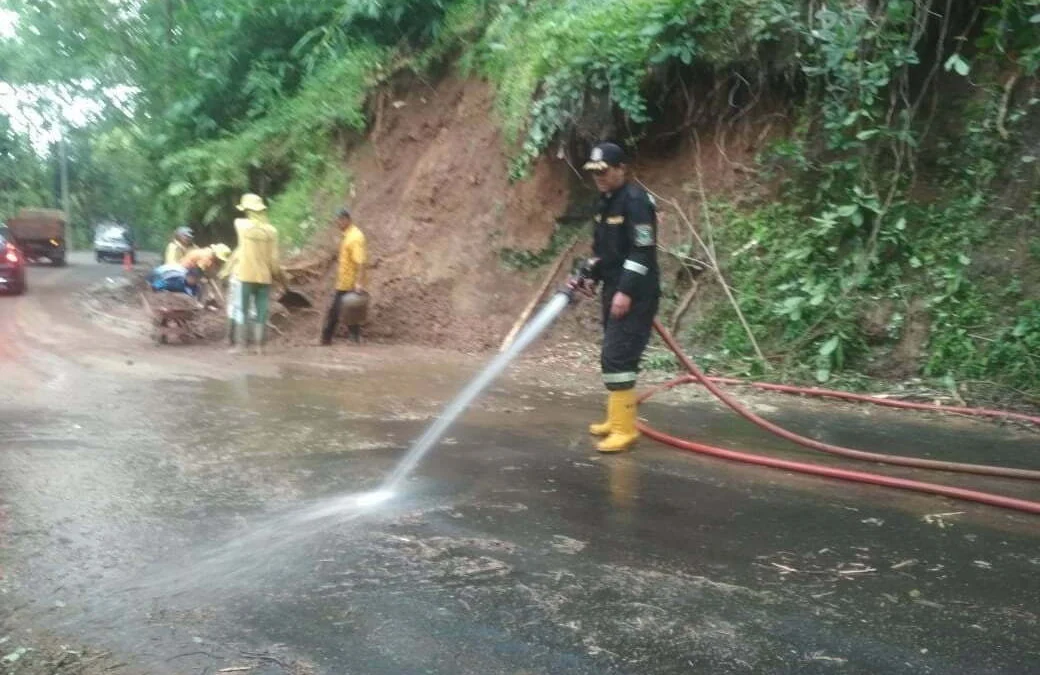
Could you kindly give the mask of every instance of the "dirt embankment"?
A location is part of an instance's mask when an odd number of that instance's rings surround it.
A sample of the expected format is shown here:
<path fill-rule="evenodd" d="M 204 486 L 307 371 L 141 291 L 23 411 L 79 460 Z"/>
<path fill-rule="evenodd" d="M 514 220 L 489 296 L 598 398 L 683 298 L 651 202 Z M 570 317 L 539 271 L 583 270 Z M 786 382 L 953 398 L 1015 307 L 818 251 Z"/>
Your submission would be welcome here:
<path fill-rule="evenodd" d="M 387 92 L 368 141 L 353 151 L 347 167 L 353 179 L 351 207 L 356 221 L 368 238 L 371 262 L 367 284 L 373 299 L 367 335 L 376 340 L 449 347 L 465 351 L 481 351 L 498 345 L 538 285 L 538 274 L 524 275 L 508 271 L 501 262 L 502 248 L 540 250 L 548 246 L 558 218 L 566 211 L 573 175 L 564 163 L 542 160 L 529 180 L 510 183 L 504 141 L 495 117 L 492 90 L 481 82 L 448 78 L 435 88 L 414 85 Z M 325 294 L 332 285 L 334 271 L 332 267 L 310 290 L 325 303 Z M 321 233 L 314 245 L 335 250 L 335 233 Z M 317 316 L 312 316 L 306 333 L 317 335 Z"/>

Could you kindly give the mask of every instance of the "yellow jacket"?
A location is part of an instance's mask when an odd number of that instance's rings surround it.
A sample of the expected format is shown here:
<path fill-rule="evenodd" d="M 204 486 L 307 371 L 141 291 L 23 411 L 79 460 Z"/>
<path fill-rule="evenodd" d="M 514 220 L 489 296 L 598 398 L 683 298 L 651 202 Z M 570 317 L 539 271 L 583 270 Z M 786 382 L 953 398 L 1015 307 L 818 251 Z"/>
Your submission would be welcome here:
<path fill-rule="evenodd" d="M 194 245 L 185 246 L 175 240 L 167 245 L 164 256 L 164 264 L 171 265 L 181 264 L 179 263 L 187 254 L 196 249 Z"/>
<path fill-rule="evenodd" d="M 349 291 L 362 284 L 364 280 L 364 267 L 367 261 L 367 247 L 365 235 L 356 225 L 352 224 L 343 234 L 340 246 L 336 290 L 341 291 Z"/>
<path fill-rule="evenodd" d="M 232 269 L 239 280 L 245 283 L 254 283 L 269 284 L 276 280 L 284 282 L 284 276 L 280 265 L 277 230 L 261 216 L 236 219 L 234 223 L 238 239 L 238 245 L 227 268 Z"/>

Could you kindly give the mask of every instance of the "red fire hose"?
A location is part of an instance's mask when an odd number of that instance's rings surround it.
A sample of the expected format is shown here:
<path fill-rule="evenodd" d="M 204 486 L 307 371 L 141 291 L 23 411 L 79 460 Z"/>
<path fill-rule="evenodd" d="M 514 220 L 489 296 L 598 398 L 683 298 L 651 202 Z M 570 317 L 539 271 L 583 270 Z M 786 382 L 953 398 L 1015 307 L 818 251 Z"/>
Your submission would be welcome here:
<path fill-rule="evenodd" d="M 640 430 L 649 437 L 677 448 L 726 459 L 813 475 L 915 491 L 981 503 L 1040 515 L 1040 502 L 1018 499 L 994 494 L 877 474 L 767 457 L 751 453 L 724 449 L 676 438 L 640 423 Z M 1040 471 L 949 462 L 866 452 L 824 443 L 792 433 L 758 416 L 716 386 L 714 378 L 708 378 L 683 352 L 672 335 L 656 320 L 655 329 L 684 366 L 691 373 L 643 395 L 640 400 L 646 400 L 661 390 L 697 381 L 741 416 L 772 433 L 803 446 L 845 457 L 889 464 L 1040 481 Z M 945 407 L 889 401 L 839 392 L 773 385 L 758 387 L 809 395 L 837 397 L 855 400 L 865 399 L 872 403 L 909 408 L 956 412 L 960 414 L 982 414 L 986 416 L 1014 418 L 1040 425 L 1040 418 L 998 411 L 978 411 L 968 408 L 949 409 Z M 726 383 L 744 383 L 738 380 L 721 380 Z"/>

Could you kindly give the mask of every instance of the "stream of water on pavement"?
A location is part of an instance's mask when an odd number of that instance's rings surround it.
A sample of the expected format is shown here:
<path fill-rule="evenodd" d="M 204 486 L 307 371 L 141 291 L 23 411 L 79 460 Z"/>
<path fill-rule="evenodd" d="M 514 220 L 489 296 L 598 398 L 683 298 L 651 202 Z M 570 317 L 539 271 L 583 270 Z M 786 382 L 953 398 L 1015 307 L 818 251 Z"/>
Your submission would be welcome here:
<path fill-rule="evenodd" d="M 289 516 L 292 522 L 282 522 L 286 527 L 349 514 L 356 514 L 378 506 L 392 499 L 400 490 L 401 484 L 415 469 L 422 460 L 437 444 L 462 413 L 466 411 L 483 391 L 504 371 L 506 367 L 552 324 L 570 303 L 570 299 L 566 293 L 560 292 L 555 294 L 520 332 L 513 343 L 504 351 L 496 356 L 446 407 L 443 412 L 412 445 L 391 474 L 378 489 L 369 492 L 357 493 L 327 499 Z"/>

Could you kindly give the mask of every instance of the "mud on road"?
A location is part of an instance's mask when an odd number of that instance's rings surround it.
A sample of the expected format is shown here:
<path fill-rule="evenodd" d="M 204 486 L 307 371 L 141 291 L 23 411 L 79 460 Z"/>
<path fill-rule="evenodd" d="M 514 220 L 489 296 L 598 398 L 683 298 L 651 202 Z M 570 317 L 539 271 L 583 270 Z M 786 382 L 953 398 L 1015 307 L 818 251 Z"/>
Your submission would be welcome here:
<path fill-rule="evenodd" d="M 711 461 L 642 442 L 635 453 L 611 458 L 590 453 L 584 426 L 602 413 L 594 367 L 528 360 L 491 388 L 393 499 L 377 507 L 355 499 L 378 485 L 430 420 L 480 365 L 480 360 L 446 352 L 379 345 L 274 350 L 270 358 L 232 357 L 207 345 L 156 347 L 123 325 L 99 325 L 76 300 L 75 290 L 117 272 L 76 258 L 67 270 L 33 268 L 29 296 L 0 299 L 0 364 L 7 384 L 0 392 L 0 672 L 23 673 L 453 673 L 1023 673 L 1040 660 L 1037 521 L 1024 515 Z M 1034 434 L 986 424 L 760 397 L 751 400 L 759 412 L 804 434 L 870 449 L 899 448 L 955 458 L 1036 462 L 1040 444 Z M 698 398 L 678 394 L 647 405 L 643 414 L 664 429 L 737 447 L 804 457 Z M 993 480 L 974 485 L 1037 498 L 1033 485 Z"/>

